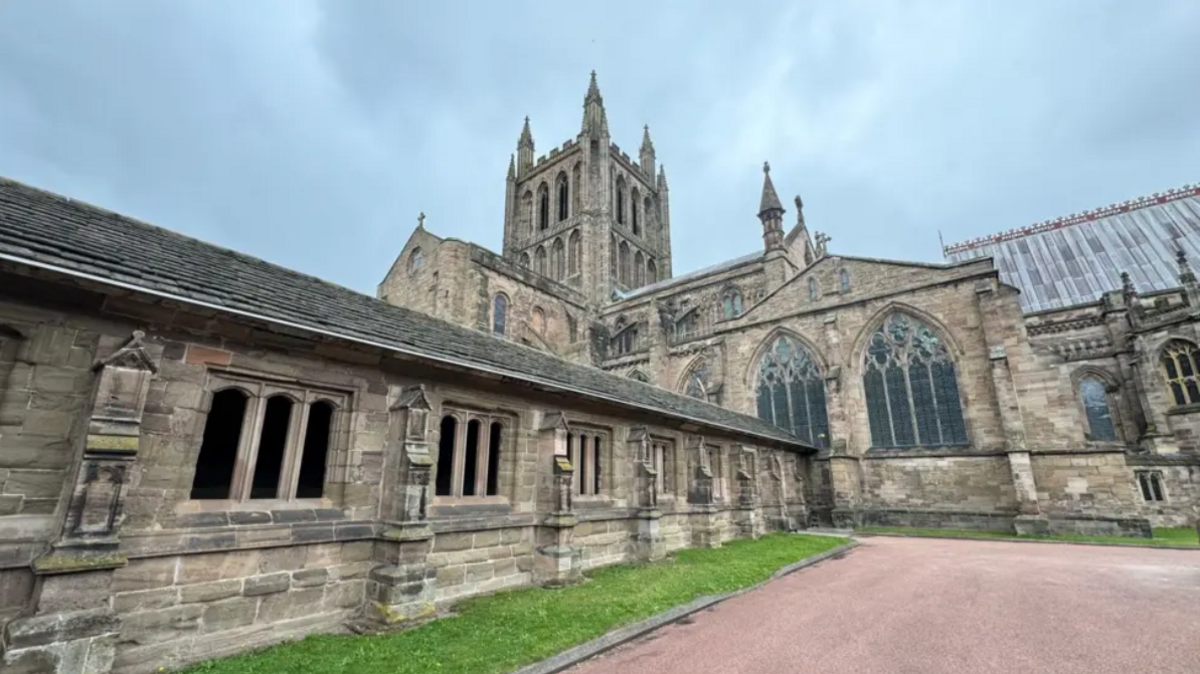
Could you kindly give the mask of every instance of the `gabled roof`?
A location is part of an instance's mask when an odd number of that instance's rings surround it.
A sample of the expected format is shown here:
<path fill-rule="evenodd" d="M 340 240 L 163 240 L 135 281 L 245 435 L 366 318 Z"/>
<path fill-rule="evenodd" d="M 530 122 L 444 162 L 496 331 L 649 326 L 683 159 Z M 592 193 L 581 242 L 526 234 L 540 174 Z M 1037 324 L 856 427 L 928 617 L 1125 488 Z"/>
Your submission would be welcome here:
<path fill-rule="evenodd" d="M 1121 288 L 1120 272 L 1128 272 L 1139 292 L 1154 292 L 1179 286 L 1176 253 L 1181 247 L 1191 260 L 1200 259 L 1200 185 L 1186 185 L 1180 188 L 1128 201 L 945 247 L 943 253 L 947 259 L 957 261 L 992 256 L 1003 282 L 1020 288 L 1021 307 L 1026 313 L 1065 307 L 1097 301 L 1105 292 Z"/>
<path fill-rule="evenodd" d="M 667 279 L 626 292 L 618 292 L 620 299 L 631 299 L 645 296 L 670 287 L 707 276 L 728 271 L 743 265 L 759 261 L 763 256 L 763 252 L 756 252 L 736 258 L 678 276 Z"/>
<path fill-rule="evenodd" d="M 785 444 L 797 449 L 807 447 L 797 438 L 765 421 L 590 367 L 574 364 L 526 347 L 378 300 L 323 280 L 58 195 L 0 178 L 0 259 L 116 287 L 132 289 L 185 304 L 191 304 L 421 358 L 452 367 L 465 367 L 526 382 L 542 389 L 573 394 L 706 427 Z"/>

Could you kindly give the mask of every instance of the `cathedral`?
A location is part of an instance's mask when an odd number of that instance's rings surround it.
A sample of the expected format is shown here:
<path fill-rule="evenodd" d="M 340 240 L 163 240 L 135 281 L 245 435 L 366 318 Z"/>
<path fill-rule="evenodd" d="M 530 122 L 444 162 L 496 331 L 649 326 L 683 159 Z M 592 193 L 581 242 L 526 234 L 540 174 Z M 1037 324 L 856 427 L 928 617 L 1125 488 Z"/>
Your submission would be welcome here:
<path fill-rule="evenodd" d="M 1200 293 L 1187 259 L 1200 253 L 1200 187 L 1191 186 L 945 248 L 944 265 L 864 258 L 829 249 L 830 235 L 809 231 L 798 195 L 791 224 L 765 163 L 757 215 L 762 227 L 762 249 L 707 268 L 674 276 L 668 182 L 646 128 L 636 161 L 612 142 L 595 72 L 586 93 L 580 134 L 538 158 L 527 117 L 508 171 L 503 246 L 499 255 L 473 244 L 439 238 L 420 223 L 378 288 L 379 298 L 577 362 L 766 420 L 819 451 L 804 485 L 811 524 L 862 524 L 1126 533 L 1142 519 L 1156 525 L 1187 524 L 1200 513 L 1200 351 Z"/>
<path fill-rule="evenodd" d="M 1153 526 L 1190 524 L 1200 512 L 1200 287 L 1188 261 L 1200 254 L 1200 187 L 1190 186 L 946 247 L 940 264 L 873 259 L 830 248 L 830 236 L 810 231 L 798 196 L 789 215 L 764 164 L 762 192 L 745 200 L 762 227 L 761 250 L 679 276 L 672 261 L 669 188 L 647 129 L 635 160 L 612 142 L 601 92 L 592 74 L 578 135 L 539 157 L 527 119 L 507 175 L 502 251 L 496 252 L 417 227 L 372 296 L 30 185 L 0 177 L 0 671 L 24 674 L 142 674 L 234 654 L 312 633 L 389 630 L 436 617 L 464 598 L 520 587 L 578 583 L 585 571 L 776 531 L 878 525 L 1150 537 Z"/>

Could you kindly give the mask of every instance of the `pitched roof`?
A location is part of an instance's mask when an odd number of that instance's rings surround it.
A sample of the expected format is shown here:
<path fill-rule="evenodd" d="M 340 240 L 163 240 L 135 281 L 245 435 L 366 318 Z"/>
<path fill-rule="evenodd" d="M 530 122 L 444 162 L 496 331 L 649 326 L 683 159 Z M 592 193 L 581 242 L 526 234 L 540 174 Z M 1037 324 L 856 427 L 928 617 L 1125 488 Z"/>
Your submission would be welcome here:
<path fill-rule="evenodd" d="M 1139 292 L 1151 292 L 1179 286 L 1175 256 L 1181 247 L 1192 260 L 1200 259 L 1200 185 L 1186 185 L 1180 188 L 945 247 L 942 252 L 948 260 L 958 261 L 991 256 L 1003 282 L 1019 288 L 1022 310 L 1031 312 L 1060 308 L 1097 301 L 1105 292 L 1121 288 L 1120 273 L 1127 270 Z"/>
<path fill-rule="evenodd" d="M 676 276 L 628 291 L 617 293 L 622 300 L 642 297 L 670 287 L 707 276 L 717 274 L 747 264 L 759 261 L 763 256 L 763 252 L 755 252 L 687 273 L 680 276 Z"/>
<path fill-rule="evenodd" d="M 716 429 L 787 444 L 795 448 L 807 447 L 797 437 L 759 419 L 582 365 L 570 363 L 544 353 L 378 300 L 332 283 L 80 202 L 0 177 L 0 258 L 166 297 L 436 361 L 497 374 L 559 392 L 567 392 Z"/>

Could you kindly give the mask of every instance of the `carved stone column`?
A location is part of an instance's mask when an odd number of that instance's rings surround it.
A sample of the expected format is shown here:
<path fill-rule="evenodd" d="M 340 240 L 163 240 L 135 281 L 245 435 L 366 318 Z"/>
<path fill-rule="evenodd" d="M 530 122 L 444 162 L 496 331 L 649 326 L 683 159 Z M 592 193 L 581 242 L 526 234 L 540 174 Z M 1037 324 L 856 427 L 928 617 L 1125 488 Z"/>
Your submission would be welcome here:
<path fill-rule="evenodd" d="M 385 448 L 383 480 L 381 486 L 381 517 L 384 527 L 381 541 L 375 545 L 375 560 L 381 564 L 370 571 L 366 587 L 368 600 L 364 610 L 364 618 L 374 626 L 403 626 L 435 614 L 436 570 L 427 564 L 434 536 L 427 520 L 427 509 L 431 497 L 430 480 L 433 463 L 428 441 L 430 409 L 424 386 L 420 385 L 403 390 L 399 399 L 389 410 L 389 432 Z"/>
<path fill-rule="evenodd" d="M 692 436 L 687 452 L 691 466 L 691 481 L 688 492 L 688 498 L 692 511 L 692 542 L 694 547 L 716 547 L 720 545 L 716 525 L 716 507 L 713 491 L 713 474 L 709 460 L 708 449 L 702 436 Z"/>
<path fill-rule="evenodd" d="M 739 515 L 738 525 L 744 538 L 757 538 L 763 534 L 763 525 L 759 510 L 759 501 L 756 472 L 757 468 L 756 453 L 739 445 L 735 449 L 737 464 L 735 476 L 738 490 L 737 499 Z"/>
<path fill-rule="evenodd" d="M 109 606 L 112 570 L 128 563 L 118 547 L 124 502 L 137 459 L 142 417 L 151 379 L 158 370 L 143 341 L 144 333 L 137 331 L 115 352 L 95 363 L 96 381 L 85 439 L 61 533 L 48 552 L 32 562 L 40 586 L 33 615 L 10 621 L 5 632 L 0 670 L 51 672 L 58 674 L 101 674 L 111 670 L 121 619 Z"/>
<path fill-rule="evenodd" d="M 635 544 L 635 555 L 639 560 L 650 561 L 660 559 L 666 556 L 665 544 L 660 529 L 660 521 L 662 514 L 658 507 L 658 482 L 659 476 L 652 447 L 652 441 L 647 428 L 638 426 L 630 431 L 627 442 L 628 455 L 634 458 L 635 474 L 635 486 L 638 511 L 638 529 Z"/>
<path fill-rule="evenodd" d="M 568 438 L 569 427 L 564 415 L 560 413 L 549 417 L 539 430 L 539 462 L 550 469 L 549 479 L 551 511 L 545 515 L 537 529 L 537 544 L 533 569 L 534 581 L 540 584 L 553 586 L 567 584 L 578 581 L 582 576 L 578 550 L 573 546 L 574 529 L 578 521 L 573 509 L 574 467 L 569 457 Z"/>

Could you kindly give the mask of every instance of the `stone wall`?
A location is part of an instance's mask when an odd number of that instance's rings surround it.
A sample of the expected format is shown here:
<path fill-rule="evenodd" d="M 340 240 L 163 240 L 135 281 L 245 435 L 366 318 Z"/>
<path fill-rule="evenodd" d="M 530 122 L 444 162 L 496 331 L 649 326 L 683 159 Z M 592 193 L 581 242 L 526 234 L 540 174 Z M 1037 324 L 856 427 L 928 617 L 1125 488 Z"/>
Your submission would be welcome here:
<path fill-rule="evenodd" d="M 509 386 L 335 342 L 320 343 L 215 316 L 200 316 L 136 296 L 108 297 L 88 293 L 59 304 L 56 286 L 36 284 L 39 304 L 0 297 L 0 319 L 6 342 L 20 334 L 3 389 L 4 421 L 0 457 L 9 512 L 0 516 L 0 655 L 8 672 L 151 672 L 311 633 L 344 630 L 349 623 L 387 627 L 426 618 L 462 598 L 519 586 L 573 582 L 584 569 L 636 559 L 657 559 L 670 550 L 760 534 L 767 527 L 742 528 L 738 518 L 766 519 L 757 495 L 738 511 L 733 448 L 773 453 L 745 437 L 713 435 L 709 441 L 713 477 L 704 489 L 695 488 L 702 440 L 669 419 Z M 245 392 L 248 409 L 284 393 L 302 405 L 315 399 L 335 401 L 320 495 L 302 495 L 283 477 L 273 498 L 255 497 L 257 486 L 237 476 L 250 462 L 239 448 L 227 498 L 198 498 L 193 483 L 217 394 L 232 387 Z M 446 414 L 501 423 L 496 494 L 436 495 L 441 447 L 461 444 L 461 436 L 441 438 L 440 421 Z M 569 496 L 560 488 L 580 466 L 558 461 L 580 433 L 602 438 L 601 493 Z M 651 503 L 638 477 L 645 472 L 635 435 L 676 447 L 671 469 L 674 493 Z M 130 405 L 127 436 L 97 436 L 96 387 L 115 386 L 113 377 L 144 387 L 110 389 Z M 802 509 L 802 492 L 795 487 L 782 494 L 784 510 Z M 95 480 L 118 459 L 124 478 L 108 485 Z M 77 537 L 96 530 L 103 555 L 93 556 Z"/>
<path fill-rule="evenodd" d="M 999 512 L 1011 514 L 1017 509 L 1007 458 L 1003 455 L 981 456 L 962 456 L 892 457 L 881 454 L 869 454 L 862 462 L 864 480 L 863 484 L 865 503 L 868 508 L 895 509 L 924 509 L 961 510 L 971 512 Z"/>

